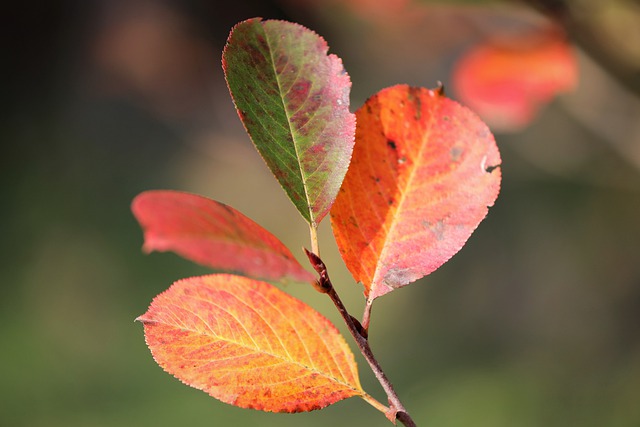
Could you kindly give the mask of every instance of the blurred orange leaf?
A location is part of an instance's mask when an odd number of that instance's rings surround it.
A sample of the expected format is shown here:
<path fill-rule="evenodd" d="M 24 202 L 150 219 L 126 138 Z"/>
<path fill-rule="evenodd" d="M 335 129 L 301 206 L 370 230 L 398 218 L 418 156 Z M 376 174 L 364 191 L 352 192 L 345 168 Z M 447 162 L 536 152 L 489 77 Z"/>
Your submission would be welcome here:
<path fill-rule="evenodd" d="M 343 259 L 356 280 L 364 284 L 368 307 L 374 299 L 427 275 L 444 263 L 461 248 L 493 204 L 498 194 L 501 176 L 499 168 L 500 156 L 492 135 L 484 123 L 468 109 L 445 97 L 438 91 L 399 85 L 381 91 L 369 99 L 357 112 L 356 142 L 351 164 L 331 214 L 333 230 Z"/>
<path fill-rule="evenodd" d="M 553 99 L 557 94 L 575 89 L 578 79 L 578 70 L 577 61 L 572 48 L 561 35 L 555 33 L 531 35 L 502 42 L 496 41 L 487 42 L 474 47 L 464 54 L 454 66 L 453 75 L 453 86 L 461 102 L 479 114 L 494 130 L 507 131 L 516 131 L 530 124 L 540 108 Z"/>
<path fill-rule="evenodd" d="M 144 324 L 146 341 L 157 363 L 166 371 L 192 387 L 203 390 L 219 400 L 236 406 L 274 412 L 298 412 L 319 409 L 348 397 L 365 394 L 361 388 L 353 355 L 337 329 L 325 318 L 310 307 L 267 283 L 234 275 L 219 274 L 180 280 L 154 299 L 148 311 L 137 319 Z"/>
<path fill-rule="evenodd" d="M 222 203 L 197 195 L 175 191 L 158 190 L 144 192 L 137 196 L 132 203 L 132 211 L 143 228 L 145 237 L 144 250 L 173 251 L 190 260 L 212 268 L 241 273 L 252 277 L 269 280 L 284 280 L 289 279 L 300 282 L 314 282 L 314 276 L 302 267 L 284 244 L 265 229 L 238 211 Z"/>

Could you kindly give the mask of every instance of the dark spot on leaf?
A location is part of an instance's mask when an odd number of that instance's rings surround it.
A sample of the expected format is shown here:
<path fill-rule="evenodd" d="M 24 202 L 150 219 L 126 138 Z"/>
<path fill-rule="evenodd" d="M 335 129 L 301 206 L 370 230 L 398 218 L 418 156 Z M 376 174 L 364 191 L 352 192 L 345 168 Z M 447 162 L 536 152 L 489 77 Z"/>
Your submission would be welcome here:
<path fill-rule="evenodd" d="M 232 208 L 222 203 L 218 203 L 218 205 L 222 208 L 230 215 L 235 217 L 235 213 Z"/>
<path fill-rule="evenodd" d="M 498 165 L 487 166 L 485 169 L 486 172 L 490 173 L 494 170 L 500 167 L 499 163 Z"/>
<path fill-rule="evenodd" d="M 449 121 L 450 119 L 450 117 L 448 116 L 443 116 L 442 120 L 443 119 L 445 121 Z"/>
<path fill-rule="evenodd" d="M 268 51 L 269 47 L 264 37 L 258 35 L 256 38 L 257 44 L 260 48 L 252 48 L 251 44 L 246 45 L 246 49 L 249 53 L 252 59 L 253 63 L 258 64 L 262 64 L 265 59 L 263 52 Z"/>
<path fill-rule="evenodd" d="M 396 143 L 392 140 L 389 139 L 387 140 L 387 144 L 392 150 L 396 150 L 397 148 Z"/>
<path fill-rule="evenodd" d="M 444 221 L 441 219 L 435 223 L 428 221 L 422 221 L 422 225 L 428 230 L 432 232 L 436 240 L 440 241 L 444 239 L 445 225 Z"/>
<path fill-rule="evenodd" d="M 458 146 L 453 146 L 450 151 L 450 155 L 451 161 L 455 162 L 459 161 L 464 151 L 463 148 L 462 148 Z"/>
<path fill-rule="evenodd" d="M 292 90 L 297 95 L 305 95 L 308 91 L 310 87 L 310 82 L 306 80 L 302 80 L 293 85 Z"/>
<path fill-rule="evenodd" d="M 287 107 L 290 111 L 296 111 L 296 116 L 305 116 L 308 111 L 317 108 L 318 101 L 308 103 L 308 99 L 310 95 L 311 83 L 308 79 L 300 79 L 294 84 L 286 95 L 288 104 Z M 316 94 L 315 92 L 312 96 Z M 301 107 L 305 106 L 305 108 Z"/>
<path fill-rule="evenodd" d="M 319 142 L 311 146 L 309 150 L 314 155 L 321 156 L 319 155 L 324 155 L 327 150 L 327 142 L 325 141 L 319 141 Z"/>
<path fill-rule="evenodd" d="M 300 111 L 291 117 L 291 121 L 294 125 L 295 127 L 299 129 L 306 125 L 312 117 L 304 111 Z"/>
<path fill-rule="evenodd" d="M 408 99 L 413 102 L 415 109 L 414 117 L 417 122 L 421 119 L 422 111 L 421 93 L 421 89 L 417 87 L 409 87 Z"/>

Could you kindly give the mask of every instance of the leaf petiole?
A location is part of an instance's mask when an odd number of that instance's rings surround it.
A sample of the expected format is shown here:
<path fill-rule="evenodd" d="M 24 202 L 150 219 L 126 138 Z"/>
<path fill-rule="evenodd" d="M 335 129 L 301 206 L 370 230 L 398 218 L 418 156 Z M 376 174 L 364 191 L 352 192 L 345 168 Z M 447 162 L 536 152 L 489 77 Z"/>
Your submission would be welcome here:
<path fill-rule="evenodd" d="M 319 248 L 317 232 L 317 226 L 312 225 L 314 224 L 309 224 L 310 235 L 312 252 L 317 255 L 319 256 L 320 255 Z"/>
<path fill-rule="evenodd" d="M 369 302 L 369 300 L 367 300 L 364 311 L 362 321 L 362 326 L 364 330 L 368 331 L 370 322 L 371 310 L 373 301 Z"/>
<path fill-rule="evenodd" d="M 387 413 L 390 409 L 390 408 L 386 406 L 367 393 L 365 393 L 360 397 L 372 406 L 379 411 L 383 413 Z"/>

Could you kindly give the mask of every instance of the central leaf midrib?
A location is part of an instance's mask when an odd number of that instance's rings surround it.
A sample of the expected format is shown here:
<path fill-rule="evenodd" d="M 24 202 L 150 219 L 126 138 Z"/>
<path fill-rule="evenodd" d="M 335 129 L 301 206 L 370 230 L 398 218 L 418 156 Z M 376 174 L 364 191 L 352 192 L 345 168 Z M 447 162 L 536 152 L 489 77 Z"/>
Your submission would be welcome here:
<path fill-rule="evenodd" d="M 311 207 L 311 203 L 307 188 L 307 184 L 301 162 L 295 135 L 289 113 L 287 109 L 283 91 L 278 73 L 275 64 L 274 51 L 272 47 L 272 44 L 269 39 L 269 34 L 266 29 L 262 28 L 265 34 L 265 39 L 268 45 L 270 64 L 272 67 L 276 82 L 278 86 L 278 91 L 289 129 L 292 139 L 294 151 L 295 151 L 298 168 L 302 182 L 302 186 L 304 191 L 304 195 L 307 203 L 307 208 L 309 215 L 309 220 L 313 226 L 317 225 Z"/>
<path fill-rule="evenodd" d="M 412 167 L 406 184 L 401 192 L 401 196 L 396 209 L 391 223 L 387 232 L 384 237 L 383 244 L 374 273 L 371 286 L 370 293 L 373 293 L 373 287 L 376 287 L 380 286 L 382 279 L 378 278 L 379 273 L 380 274 L 382 265 L 381 261 L 386 253 L 388 248 L 388 241 L 399 221 L 398 220 L 399 215 L 397 213 L 402 211 L 406 198 L 407 193 L 406 189 L 410 188 L 417 170 L 420 166 L 418 163 L 422 157 L 423 151 L 425 148 L 431 135 L 433 126 L 435 121 L 435 107 L 434 110 L 430 116 L 428 125 L 425 128 L 424 136 L 421 139 L 421 145 Z M 369 296 L 368 296 L 367 300 L 372 301 Z"/>
<path fill-rule="evenodd" d="M 220 335 L 214 332 L 213 330 L 204 319 L 200 318 L 210 332 L 210 334 L 197 330 L 192 327 L 182 327 L 175 325 L 165 323 L 167 326 L 174 327 L 184 330 L 209 338 L 214 338 L 231 344 L 241 348 L 249 350 L 253 354 L 265 354 L 286 363 L 295 365 L 313 373 L 316 373 L 334 382 L 347 387 L 361 394 L 362 390 L 349 383 L 347 379 L 341 380 L 327 372 L 321 370 L 315 366 L 311 367 L 303 363 L 292 358 L 289 358 L 284 355 L 265 350 L 256 345 L 253 346 L 242 343 Z M 243 328 L 250 338 L 251 334 L 243 326 Z M 283 347 L 286 353 L 288 354 L 288 350 Z M 255 342 L 251 337 L 251 341 Z"/>

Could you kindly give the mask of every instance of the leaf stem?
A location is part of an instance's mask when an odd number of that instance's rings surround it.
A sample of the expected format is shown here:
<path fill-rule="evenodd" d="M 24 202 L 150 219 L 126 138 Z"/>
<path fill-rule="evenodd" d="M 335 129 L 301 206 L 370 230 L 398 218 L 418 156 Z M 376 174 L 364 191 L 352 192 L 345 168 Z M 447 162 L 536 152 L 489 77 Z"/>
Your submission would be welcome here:
<path fill-rule="evenodd" d="M 309 224 L 311 243 L 312 252 L 317 255 L 319 256 L 319 248 L 317 232 L 317 226 L 313 225 L 314 224 Z"/>
<path fill-rule="evenodd" d="M 389 410 L 389 408 L 380 402 L 370 395 L 365 392 L 361 397 L 364 400 L 372 406 L 379 411 L 383 413 L 387 413 Z"/>
<path fill-rule="evenodd" d="M 361 322 L 364 329 L 367 330 L 369 329 L 371 311 L 372 305 L 369 301 L 367 298 L 367 300 L 364 311 L 363 315 L 362 322 Z"/>
<path fill-rule="evenodd" d="M 347 310 L 332 284 L 329 278 L 325 264 L 322 261 L 316 254 L 305 250 L 306 253 L 309 258 L 312 265 L 320 276 L 319 285 L 330 298 L 338 310 L 355 341 L 360 351 L 369 365 L 385 392 L 389 401 L 390 407 L 387 408 L 382 405 L 378 406 L 374 404 L 369 400 L 365 398 L 366 401 L 371 404 L 379 410 L 384 411 L 385 415 L 393 422 L 397 419 L 403 423 L 406 427 L 416 427 L 416 425 L 401 402 L 391 383 L 382 369 L 371 349 L 367 337 L 367 330 L 363 328 L 359 321 L 349 314 Z"/>

